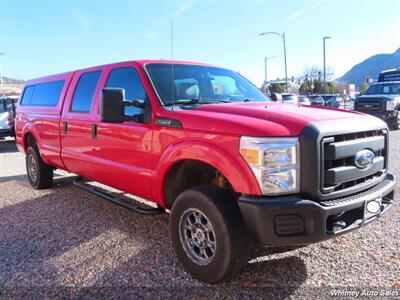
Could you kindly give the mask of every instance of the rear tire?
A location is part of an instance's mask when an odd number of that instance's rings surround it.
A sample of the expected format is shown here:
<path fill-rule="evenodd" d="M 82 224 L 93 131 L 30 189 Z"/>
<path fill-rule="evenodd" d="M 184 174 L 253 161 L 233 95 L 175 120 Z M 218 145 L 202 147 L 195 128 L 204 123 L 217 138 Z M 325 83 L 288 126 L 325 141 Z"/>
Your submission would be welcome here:
<path fill-rule="evenodd" d="M 43 162 L 38 151 L 36 147 L 29 147 L 26 153 L 26 167 L 28 179 L 32 187 L 36 189 L 40 189 L 51 188 L 53 181 L 53 168 Z"/>
<path fill-rule="evenodd" d="M 224 190 L 211 186 L 201 186 L 186 191 L 180 194 L 173 205 L 170 217 L 170 232 L 173 245 L 179 259 L 188 273 L 193 277 L 204 282 L 211 283 L 228 280 L 234 276 L 248 262 L 248 244 L 247 233 L 236 201 L 229 196 Z"/>

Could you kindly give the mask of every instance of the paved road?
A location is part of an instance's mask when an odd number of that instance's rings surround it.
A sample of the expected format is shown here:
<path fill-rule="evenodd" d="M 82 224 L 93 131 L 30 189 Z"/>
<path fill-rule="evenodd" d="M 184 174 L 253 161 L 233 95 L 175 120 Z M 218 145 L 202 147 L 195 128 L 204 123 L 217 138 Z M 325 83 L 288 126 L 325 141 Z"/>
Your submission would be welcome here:
<path fill-rule="evenodd" d="M 242 273 L 231 282 L 208 286 L 193 279 L 184 272 L 175 255 L 168 234 L 168 215 L 148 216 L 139 215 L 80 190 L 71 185 L 73 177 L 58 172 L 53 189 L 36 191 L 29 187 L 25 173 L 24 159 L 11 141 L 0 141 L 0 296 L 42 297 L 44 292 L 48 297 L 64 295 L 68 297 L 85 296 L 122 298 L 132 296 L 163 298 L 170 295 L 207 297 L 211 296 L 232 297 L 269 297 L 273 298 L 306 297 L 316 293 L 325 298 L 336 290 L 340 291 L 355 292 L 359 289 L 375 293 L 395 291 L 400 294 L 400 242 L 399 238 L 400 208 L 398 202 L 385 217 L 358 231 L 342 237 L 299 249 L 278 249 L 256 248 L 251 251 L 251 261 Z M 400 131 L 391 133 L 390 165 L 392 170 L 400 176 Z M 398 201 L 400 183 L 396 188 Z"/>

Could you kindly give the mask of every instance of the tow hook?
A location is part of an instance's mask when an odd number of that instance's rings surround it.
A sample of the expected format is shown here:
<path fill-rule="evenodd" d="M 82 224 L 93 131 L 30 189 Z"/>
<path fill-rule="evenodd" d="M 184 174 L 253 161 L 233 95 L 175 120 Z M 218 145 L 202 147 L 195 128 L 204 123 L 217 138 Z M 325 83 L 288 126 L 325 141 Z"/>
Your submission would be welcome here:
<path fill-rule="evenodd" d="M 346 223 L 342 220 L 337 220 L 332 222 L 332 231 L 335 232 L 339 231 L 346 227 Z"/>

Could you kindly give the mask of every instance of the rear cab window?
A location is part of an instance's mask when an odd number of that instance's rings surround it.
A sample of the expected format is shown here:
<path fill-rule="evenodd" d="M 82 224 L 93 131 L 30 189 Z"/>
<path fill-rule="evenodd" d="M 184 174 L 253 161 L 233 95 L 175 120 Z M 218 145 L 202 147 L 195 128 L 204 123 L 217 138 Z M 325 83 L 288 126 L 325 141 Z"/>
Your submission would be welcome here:
<path fill-rule="evenodd" d="M 27 87 L 26 87 L 23 93 L 23 94 L 20 105 L 30 105 L 32 96 L 35 88 L 35 86 L 29 86 Z"/>
<path fill-rule="evenodd" d="M 64 100 L 74 73 L 74 71 L 63 73 L 33 79 L 26 81 L 23 91 L 16 106 L 16 116 L 34 113 L 53 115 L 60 115 L 64 104 Z"/>
<path fill-rule="evenodd" d="M 23 94 L 20 105 L 23 106 L 57 106 L 63 86 L 64 86 L 64 80 L 55 81 L 51 82 L 41 83 L 29 86 L 26 87 Z"/>

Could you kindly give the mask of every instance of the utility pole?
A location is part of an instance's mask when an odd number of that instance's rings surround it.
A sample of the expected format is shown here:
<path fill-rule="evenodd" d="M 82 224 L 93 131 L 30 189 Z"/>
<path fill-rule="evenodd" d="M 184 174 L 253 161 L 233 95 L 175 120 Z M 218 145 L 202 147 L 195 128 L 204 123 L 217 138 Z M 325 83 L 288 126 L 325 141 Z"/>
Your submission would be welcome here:
<path fill-rule="evenodd" d="M 323 37 L 323 71 L 324 87 L 324 92 L 326 92 L 326 58 L 325 43 L 326 39 L 330 39 L 332 37 L 325 36 L 327 37 Z"/>
<path fill-rule="evenodd" d="M 280 36 L 283 40 L 284 55 L 285 71 L 285 80 L 286 92 L 288 92 L 288 83 L 287 70 L 287 66 L 286 49 L 286 42 L 285 33 L 279 34 L 281 33 L 275 32 L 263 32 L 258 35 L 261 36 L 269 34 L 274 34 Z"/>

